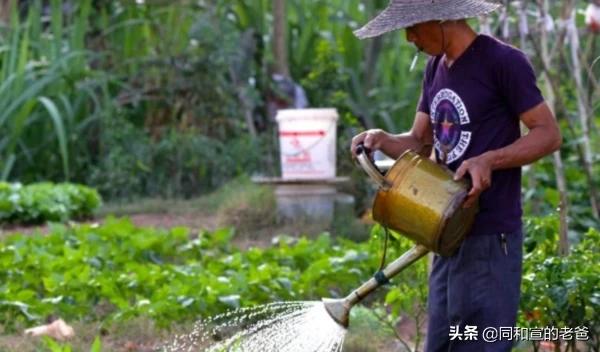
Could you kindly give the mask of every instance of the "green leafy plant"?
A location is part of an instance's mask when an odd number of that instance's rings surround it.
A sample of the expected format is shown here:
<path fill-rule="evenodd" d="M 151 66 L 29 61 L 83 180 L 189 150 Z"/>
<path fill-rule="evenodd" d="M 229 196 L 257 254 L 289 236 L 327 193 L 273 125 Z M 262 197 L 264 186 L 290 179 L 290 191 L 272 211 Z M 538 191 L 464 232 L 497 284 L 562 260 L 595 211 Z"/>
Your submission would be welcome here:
<path fill-rule="evenodd" d="M 50 352 L 72 352 L 72 347 L 68 344 L 60 344 L 49 337 L 44 337 L 43 340 L 44 345 L 48 348 Z"/>
<path fill-rule="evenodd" d="M 600 322 L 598 314 L 600 307 L 600 232 L 595 229 L 589 229 L 579 244 L 575 245 L 569 255 L 565 257 L 557 256 L 557 220 L 549 221 L 540 220 L 533 224 L 530 223 L 530 228 L 538 229 L 535 233 L 540 234 L 525 247 L 529 250 L 524 259 L 524 271 L 522 289 L 520 325 L 526 327 L 564 327 L 574 329 L 580 327 L 588 328 L 590 340 L 586 342 L 594 351 L 598 351 L 600 344 Z M 576 351 L 575 338 L 566 342 L 566 351 Z M 538 342 L 534 342 L 534 349 L 539 348 Z"/>
<path fill-rule="evenodd" d="M 63 344 L 59 343 L 48 337 L 44 337 L 42 340 L 45 347 L 51 352 L 71 352 L 73 349 L 70 344 L 67 343 Z M 97 336 L 90 347 L 89 352 L 102 352 L 102 344 L 99 336 Z"/>
<path fill-rule="evenodd" d="M 0 182 L 0 222 L 7 223 L 33 224 L 49 221 L 64 221 L 72 219 L 81 219 L 90 218 L 101 203 L 101 199 L 97 191 L 86 186 L 66 183 L 62 184 L 44 183 L 31 184 L 24 186 L 18 183 L 10 183 Z"/>
<path fill-rule="evenodd" d="M 0 241 L 0 322 L 9 332 L 42 322 L 48 316 L 59 316 L 66 320 L 114 322 L 131 320 L 136 317 L 148 317 L 163 327 L 220 313 L 233 308 L 253 306 L 274 301 L 319 299 L 323 297 L 344 296 L 374 274 L 378 267 L 382 252 L 381 229 L 375 227 L 370 241 L 358 243 L 324 234 L 314 239 L 281 236 L 274 239 L 270 247 L 240 250 L 233 244 L 234 232 L 231 228 L 191 235 L 187 228 L 174 228 L 169 231 L 135 227 L 129 220 L 109 218 L 103 225 L 53 225 L 49 234 L 42 236 L 12 234 Z M 592 345 L 597 342 L 597 314 L 600 295 L 598 290 L 600 233 L 592 228 L 567 258 L 555 257 L 556 236 L 546 236 L 556 231 L 554 222 L 535 218 L 527 227 L 541 234 L 526 246 L 528 252 L 525 258 L 520 326 L 589 326 Z M 365 302 L 392 332 L 401 317 L 409 317 L 420 327 L 423 321 L 427 291 L 427 261 L 420 260 Z M 412 244 L 407 240 L 390 240 L 388 258 L 396 258 Z"/>
<path fill-rule="evenodd" d="M 104 225 L 55 226 L 47 236 L 10 236 L 0 244 L 0 324 L 13 328 L 41 321 L 48 315 L 58 315 L 67 320 L 126 320 L 136 316 L 148 316 L 164 326 L 174 321 L 182 321 L 222 312 L 227 309 L 283 300 L 319 299 L 333 294 L 344 295 L 357 284 L 373 274 L 375 260 L 372 251 L 378 251 L 378 246 L 369 242 L 358 244 L 345 240 L 333 241 L 329 235 L 323 235 L 314 240 L 280 237 L 273 247 L 264 249 L 252 248 L 242 253 L 230 243 L 234 232 L 226 229 L 210 233 L 205 232 L 191 238 L 188 230 L 183 228 L 161 231 L 134 227 L 128 220 L 108 219 Z"/>

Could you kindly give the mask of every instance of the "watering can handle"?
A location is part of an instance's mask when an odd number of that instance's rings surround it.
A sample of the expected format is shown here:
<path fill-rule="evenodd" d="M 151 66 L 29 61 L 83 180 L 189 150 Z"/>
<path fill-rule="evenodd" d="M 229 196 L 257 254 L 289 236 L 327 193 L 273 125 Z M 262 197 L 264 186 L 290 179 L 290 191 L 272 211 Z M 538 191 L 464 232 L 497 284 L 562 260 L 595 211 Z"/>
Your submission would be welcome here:
<path fill-rule="evenodd" d="M 370 151 L 369 149 L 365 147 L 363 143 L 357 145 L 355 152 L 357 156 L 358 161 L 361 166 L 366 173 L 370 176 L 372 180 L 376 182 L 379 187 L 385 190 L 390 189 L 390 184 L 384 177 L 380 170 L 373 164 L 369 157 Z"/>

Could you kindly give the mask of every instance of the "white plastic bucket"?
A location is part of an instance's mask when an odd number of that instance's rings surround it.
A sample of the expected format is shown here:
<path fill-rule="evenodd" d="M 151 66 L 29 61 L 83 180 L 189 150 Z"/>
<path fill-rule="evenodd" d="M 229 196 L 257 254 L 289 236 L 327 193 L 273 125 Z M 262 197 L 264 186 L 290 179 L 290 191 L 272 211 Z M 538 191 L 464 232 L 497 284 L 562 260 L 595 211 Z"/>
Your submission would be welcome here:
<path fill-rule="evenodd" d="M 324 109 L 291 109 L 279 110 L 276 117 L 279 128 L 279 133 L 282 179 L 323 179 L 336 178 L 336 135 L 338 115 L 336 109 L 326 108 Z"/>

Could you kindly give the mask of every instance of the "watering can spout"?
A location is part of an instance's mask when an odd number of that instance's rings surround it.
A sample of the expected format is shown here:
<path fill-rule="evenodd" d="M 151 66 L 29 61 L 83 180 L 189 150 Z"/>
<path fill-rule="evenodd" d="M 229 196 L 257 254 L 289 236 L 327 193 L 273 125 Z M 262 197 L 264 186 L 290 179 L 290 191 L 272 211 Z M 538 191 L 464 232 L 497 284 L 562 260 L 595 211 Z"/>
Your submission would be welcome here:
<path fill-rule="evenodd" d="M 322 300 L 326 310 L 335 321 L 339 324 L 346 328 L 348 327 L 349 323 L 349 314 L 352 307 L 345 299 L 341 299 L 323 298 Z"/>
<path fill-rule="evenodd" d="M 380 286 L 386 284 L 391 278 L 395 276 L 404 269 L 425 255 L 430 251 L 422 245 L 416 245 L 395 260 L 382 270 L 377 272 L 373 277 L 364 283 L 345 298 L 341 299 L 323 298 L 322 300 L 326 310 L 329 314 L 337 323 L 346 328 L 349 326 L 349 314 L 352 307 L 361 301 L 372 292 Z"/>

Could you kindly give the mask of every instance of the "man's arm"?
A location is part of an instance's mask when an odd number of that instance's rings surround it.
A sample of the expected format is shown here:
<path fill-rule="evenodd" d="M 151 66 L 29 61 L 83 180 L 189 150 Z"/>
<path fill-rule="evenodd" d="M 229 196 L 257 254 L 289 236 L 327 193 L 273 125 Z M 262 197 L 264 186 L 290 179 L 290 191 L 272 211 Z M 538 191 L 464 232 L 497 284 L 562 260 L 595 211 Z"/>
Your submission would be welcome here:
<path fill-rule="evenodd" d="M 354 156 L 356 147 L 360 142 L 364 143 L 365 147 L 374 150 L 379 150 L 390 157 L 396 159 L 406 150 L 410 149 L 426 157 L 430 156 L 433 140 L 433 134 L 429 115 L 422 112 L 417 112 L 412 127 L 410 131 L 402 134 L 394 135 L 386 132 L 380 129 L 372 129 L 359 134 L 352 139 L 351 151 Z"/>
<path fill-rule="evenodd" d="M 468 171 L 472 181 L 472 187 L 465 202 L 464 207 L 471 207 L 479 195 L 491 185 L 491 171 L 517 167 L 529 164 L 559 149 L 562 143 L 562 139 L 558 125 L 555 118 L 546 103 L 542 103 L 519 116 L 521 120 L 529 129 L 529 133 L 507 146 L 496 150 L 490 151 L 464 161 L 457 170 L 455 174 L 455 179 L 461 179 Z"/>

